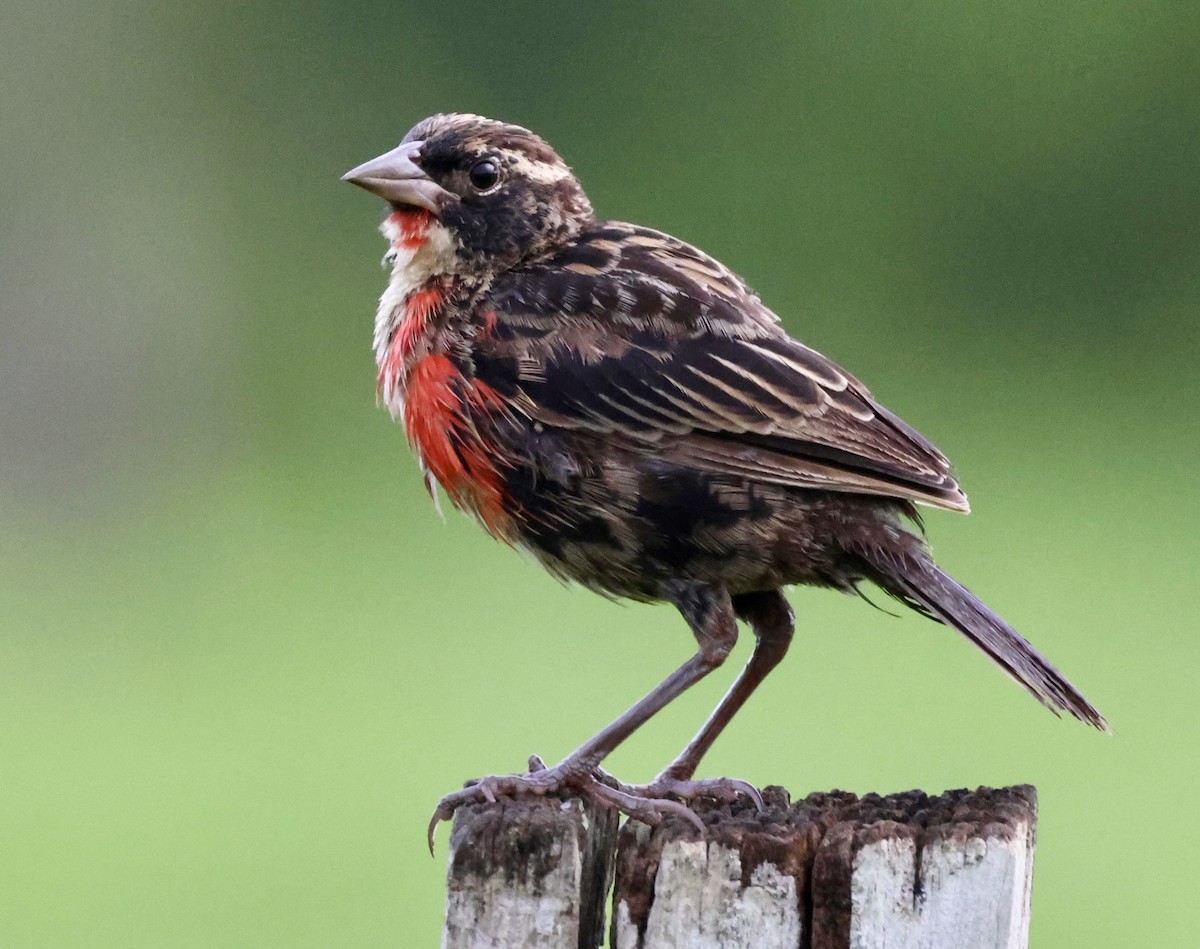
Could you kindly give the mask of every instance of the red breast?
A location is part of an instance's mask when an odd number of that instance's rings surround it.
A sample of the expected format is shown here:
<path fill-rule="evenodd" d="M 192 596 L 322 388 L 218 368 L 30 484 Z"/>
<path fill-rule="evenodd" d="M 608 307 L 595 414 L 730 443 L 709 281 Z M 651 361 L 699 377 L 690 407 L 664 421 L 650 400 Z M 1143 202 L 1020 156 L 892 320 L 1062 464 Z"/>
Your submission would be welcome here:
<path fill-rule="evenodd" d="M 503 508 L 503 480 L 497 465 L 497 451 L 484 440 L 485 417 L 503 409 L 504 399 L 486 383 L 464 376 L 454 361 L 436 346 L 437 316 L 451 294 L 448 281 L 436 277 L 406 297 L 404 314 L 379 368 L 378 390 L 391 404 L 393 392 L 403 395 L 403 421 L 411 446 L 457 507 L 473 510 L 492 534 L 502 538 L 508 533 L 509 519 Z"/>
<path fill-rule="evenodd" d="M 435 277 L 418 289 L 409 294 L 404 303 L 404 314 L 380 363 L 377 379 L 377 395 L 384 395 L 390 402 L 390 394 L 398 390 L 403 392 L 406 387 L 404 376 L 406 368 L 419 344 L 426 336 L 429 329 L 430 318 L 443 306 L 449 294 L 448 282 Z"/>
<path fill-rule="evenodd" d="M 503 480 L 497 464 L 497 452 L 484 435 L 484 416 L 502 409 L 503 399 L 486 383 L 464 377 L 452 360 L 444 354 L 429 354 L 416 361 L 407 375 L 404 420 L 410 443 L 425 465 L 457 506 L 473 511 L 493 535 L 504 537 L 508 534 L 509 518 L 503 507 Z"/>

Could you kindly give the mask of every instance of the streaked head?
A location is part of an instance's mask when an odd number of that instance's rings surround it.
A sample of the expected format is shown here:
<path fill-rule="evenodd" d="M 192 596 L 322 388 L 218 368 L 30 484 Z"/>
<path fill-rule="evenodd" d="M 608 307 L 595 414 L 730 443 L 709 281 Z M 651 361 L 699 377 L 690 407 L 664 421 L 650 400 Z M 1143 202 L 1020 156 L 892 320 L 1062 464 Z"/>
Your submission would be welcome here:
<path fill-rule="evenodd" d="M 452 234 L 463 264 L 502 268 L 544 254 L 577 233 L 593 216 L 589 201 L 568 166 L 546 142 L 525 128 L 467 114 L 438 114 L 421 121 L 409 131 L 397 148 L 351 170 L 342 178 L 386 199 L 395 210 L 424 209 Z"/>

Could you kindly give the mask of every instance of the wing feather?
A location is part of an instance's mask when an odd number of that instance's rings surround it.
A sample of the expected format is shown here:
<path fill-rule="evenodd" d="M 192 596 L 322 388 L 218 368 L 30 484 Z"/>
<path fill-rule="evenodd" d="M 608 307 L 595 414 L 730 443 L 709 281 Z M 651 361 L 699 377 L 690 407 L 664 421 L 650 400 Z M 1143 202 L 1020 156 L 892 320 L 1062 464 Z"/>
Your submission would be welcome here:
<path fill-rule="evenodd" d="M 601 222 L 551 259 L 500 276 L 482 305 L 497 315 L 493 346 L 509 350 L 524 411 L 543 424 L 623 435 L 624 440 L 677 463 L 776 484 L 899 497 L 962 512 L 969 507 L 945 456 L 916 431 L 876 402 L 864 385 L 821 354 L 788 336 L 749 288 L 720 263 L 672 237 L 628 225 Z"/>

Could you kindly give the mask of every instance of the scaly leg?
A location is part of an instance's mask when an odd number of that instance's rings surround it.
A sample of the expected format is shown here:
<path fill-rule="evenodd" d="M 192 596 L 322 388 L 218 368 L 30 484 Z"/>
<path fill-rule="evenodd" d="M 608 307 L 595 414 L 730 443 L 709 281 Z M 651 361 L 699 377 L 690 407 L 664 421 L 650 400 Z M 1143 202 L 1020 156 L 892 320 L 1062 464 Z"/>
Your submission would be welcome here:
<path fill-rule="evenodd" d="M 431 852 L 437 822 L 450 819 L 457 808 L 465 804 L 496 800 L 496 796 L 543 795 L 567 788 L 583 796 L 591 796 L 645 822 L 657 823 L 666 812 L 685 817 L 703 829 L 697 817 L 683 805 L 663 799 L 663 794 L 641 794 L 635 788 L 606 784 L 596 772 L 601 761 L 642 724 L 703 677 L 723 663 L 737 640 L 737 622 L 733 602 L 723 586 L 682 580 L 668 585 L 662 595 L 676 605 L 690 626 L 698 644 L 698 652 L 635 705 L 553 768 L 536 769 L 526 774 L 484 777 L 441 799 L 430 822 L 428 833 Z"/>
<path fill-rule="evenodd" d="M 737 595 L 732 601 L 737 615 L 751 625 L 756 636 L 756 645 L 750 660 L 704 725 L 680 755 L 649 785 L 628 787 L 629 792 L 651 795 L 669 795 L 686 798 L 703 792 L 726 798 L 746 792 L 743 783 L 720 779 L 694 782 L 693 777 L 701 760 L 719 735 L 759 685 L 786 654 L 793 635 L 794 617 L 788 602 L 779 590 Z M 761 809 L 761 801 L 756 792 L 752 796 Z"/>

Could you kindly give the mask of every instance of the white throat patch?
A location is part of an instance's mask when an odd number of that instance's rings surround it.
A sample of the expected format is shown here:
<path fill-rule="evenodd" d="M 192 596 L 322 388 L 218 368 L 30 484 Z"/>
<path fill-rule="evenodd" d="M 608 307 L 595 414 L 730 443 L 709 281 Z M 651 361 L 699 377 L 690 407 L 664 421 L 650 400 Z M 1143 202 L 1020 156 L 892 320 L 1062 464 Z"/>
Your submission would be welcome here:
<path fill-rule="evenodd" d="M 394 332 L 404 315 L 404 303 L 407 297 L 432 277 L 453 272 L 457 263 L 457 251 L 459 243 L 450 230 L 435 219 L 431 222 L 424 240 L 417 247 L 406 247 L 401 229 L 391 214 L 379 228 L 392 246 L 383 261 L 384 265 L 391 264 L 391 273 L 388 285 L 380 299 L 375 320 L 373 343 L 377 365 L 382 363 Z"/>

